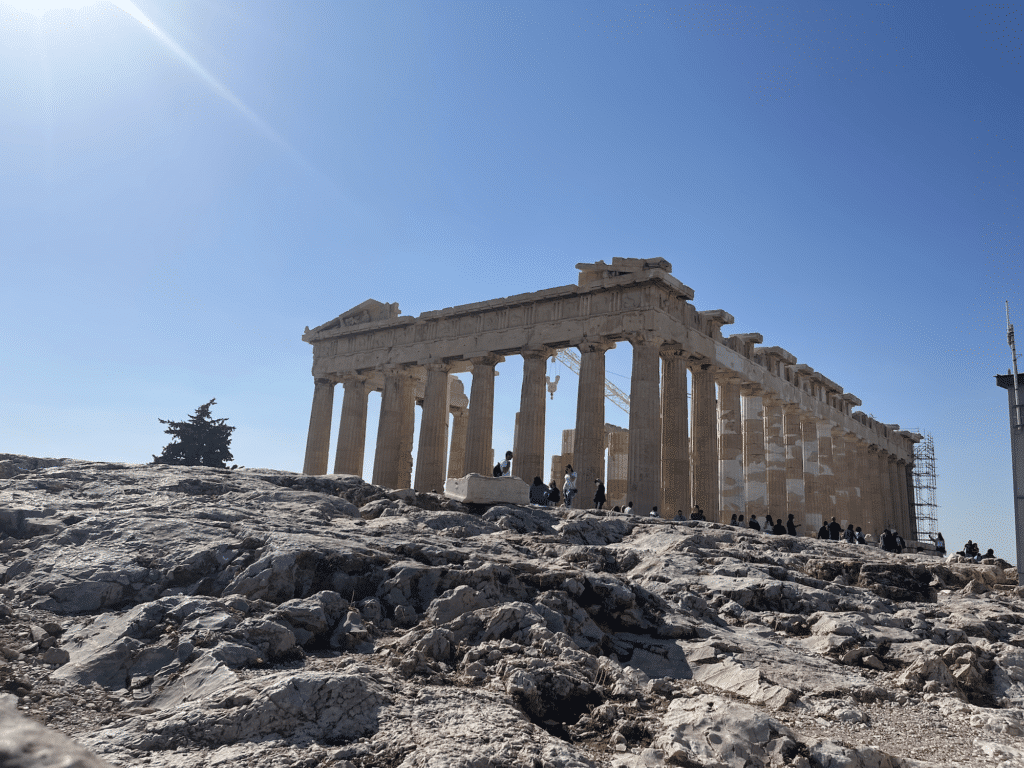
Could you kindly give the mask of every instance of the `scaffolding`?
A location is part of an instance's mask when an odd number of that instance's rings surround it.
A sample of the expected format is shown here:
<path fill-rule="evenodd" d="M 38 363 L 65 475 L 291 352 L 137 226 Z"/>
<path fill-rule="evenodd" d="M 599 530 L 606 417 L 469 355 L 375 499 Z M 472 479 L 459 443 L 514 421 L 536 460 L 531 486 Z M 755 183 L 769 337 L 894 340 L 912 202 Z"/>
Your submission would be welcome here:
<path fill-rule="evenodd" d="M 923 439 L 914 445 L 913 481 L 914 497 L 914 510 L 918 540 L 925 540 L 938 532 L 937 524 L 936 481 L 937 477 L 933 436 L 929 433 L 913 430 L 924 435 Z"/>

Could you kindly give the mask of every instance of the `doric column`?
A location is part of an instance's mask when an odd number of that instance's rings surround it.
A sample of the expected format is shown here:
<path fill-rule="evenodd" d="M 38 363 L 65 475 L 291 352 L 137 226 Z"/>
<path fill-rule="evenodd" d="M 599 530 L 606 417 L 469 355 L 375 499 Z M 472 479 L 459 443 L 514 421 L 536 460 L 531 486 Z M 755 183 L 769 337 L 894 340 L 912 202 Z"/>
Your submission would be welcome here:
<path fill-rule="evenodd" d="M 881 459 L 879 446 L 870 443 L 867 448 L 865 479 L 868 491 L 865 501 L 865 521 L 877 538 L 886 526 L 883 508 L 880 465 Z"/>
<path fill-rule="evenodd" d="M 365 378 L 360 376 L 344 376 L 342 380 L 344 391 L 335 458 L 334 473 L 362 476 L 364 460 L 369 387 Z"/>
<path fill-rule="evenodd" d="M 891 497 L 891 488 L 888 468 L 889 458 L 889 453 L 880 447 L 876 451 L 876 464 L 875 468 L 877 480 L 878 494 L 878 521 L 883 528 L 894 528 L 895 522 L 892 516 Z"/>
<path fill-rule="evenodd" d="M 314 394 L 308 431 L 303 474 L 326 474 L 328 461 L 330 432 L 333 409 L 333 397 L 335 382 L 325 378 L 314 378 Z"/>
<path fill-rule="evenodd" d="M 572 504 L 578 508 L 589 508 L 592 504 L 596 478 L 600 478 L 604 470 L 605 351 L 614 347 L 614 342 L 587 342 L 579 345 L 581 360 L 573 449 L 573 465 L 577 475 L 578 497 Z"/>
<path fill-rule="evenodd" d="M 743 461 L 743 445 L 741 403 L 741 377 L 734 374 L 721 374 L 716 377 L 720 386 L 719 415 L 719 454 L 721 501 L 721 521 L 728 521 L 732 514 L 743 514 L 745 507 L 745 491 Z"/>
<path fill-rule="evenodd" d="M 768 513 L 767 467 L 765 437 L 765 411 L 760 388 L 753 384 L 745 384 L 740 388 L 743 395 L 743 458 L 746 512 L 762 518 Z"/>
<path fill-rule="evenodd" d="M 662 382 L 662 428 L 661 432 L 662 448 L 662 481 L 663 487 L 661 509 L 670 515 L 682 509 L 684 517 L 688 517 L 691 506 L 687 381 L 687 353 L 677 345 L 662 346 L 663 377 Z"/>
<path fill-rule="evenodd" d="M 468 416 L 468 409 L 461 407 L 451 407 L 451 412 L 453 417 L 447 476 L 451 478 L 463 477 L 466 473 L 464 472 Z"/>
<path fill-rule="evenodd" d="M 412 437 L 414 429 L 414 400 L 413 377 L 408 367 L 395 366 L 385 370 L 373 471 L 373 484 L 389 488 L 406 488 L 410 486 Z"/>
<path fill-rule="evenodd" d="M 857 526 L 861 526 L 865 534 L 875 534 L 874 530 L 869 527 L 868 514 L 870 493 L 867 470 L 868 450 L 867 444 L 852 433 L 847 436 L 847 452 L 851 459 L 851 476 L 849 488 L 849 505 L 851 521 Z"/>
<path fill-rule="evenodd" d="M 900 526 L 904 521 L 900 510 L 896 463 L 896 456 L 890 453 L 887 458 L 887 464 L 886 468 L 889 480 L 889 506 L 892 524 L 905 539 L 909 536 L 909 532 Z"/>
<path fill-rule="evenodd" d="M 432 363 L 426 366 L 427 370 L 417 451 L 415 489 L 419 491 L 442 492 L 445 478 L 445 465 L 448 427 L 449 371 L 448 364 Z"/>
<path fill-rule="evenodd" d="M 491 477 L 493 414 L 495 366 L 505 358 L 492 354 L 472 359 L 472 380 L 467 431 L 465 462 L 465 474 L 475 473 Z"/>
<path fill-rule="evenodd" d="M 906 461 L 898 458 L 895 463 L 895 478 L 897 493 L 897 507 L 900 532 L 908 542 L 916 538 L 916 527 L 913 523 L 909 510 L 908 499 L 907 474 Z"/>
<path fill-rule="evenodd" d="M 818 444 L 818 431 L 817 420 L 811 416 L 804 415 L 801 419 L 801 426 L 803 450 L 804 508 L 805 530 L 820 527 L 823 521 L 828 521 L 828 517 L 823 518 L 824 512 L 821 496 L 819 481 Z"/>
<path fill-rule="evenodd" d="M 765 417 L 764 421 L 767 486 L 767 513 L 774 518 L 785 517 L 787 510 L 786 455 L 786 446 L 782 403 L 776 398 L 763 397 Z"/>
<path fill-rule="evenodd" d="M 718 423 L 714 373 L 709 364 L 694 363 L 691 368 L 692 376 L 692 439 L 691 454 L 693 501 L 700 506 L 709 520 L 720 522 L 719 510 Z"/>
<path fill-rule="evenodd" d="M 546 410 L 546 362 L 551 353 L 549 348 L 525 349 L 521 352 L 524 364 L 518 427 L 514 449 L 514 474 L 529 484 L 533 482 L 534 477 L 539 477 L 544 481 L 544 445 Z"/>
<path fill-rule="evenodd" d="M 803 461 L 804 457 L 802 441 L 801 421 L 802 413 L 796 404 L 785 404 L 784 409 L 784 425 L 786 452 L 786 513 L 794 515 L 794 522 L 802 527 L 805 533 L 808 529 L 805 519 L 805 494 Z"/>
<path fill-rule="evenodd" d="M 660 338 L 637 334 L 629 338 L 633 351 L 630 397 L 627 485 L 627 499 L 633 501 L 635 509 L 646 512 L 661 504 L 661 443 L 662 439 L 660 369 Z M 662 515 L 669 517 L 675 513 L 661 508 Z"/>
<path fill-rule="evenodd" d="M 835 516 L 845 527 L 846 522 L 839 512 L 836 497 L 836 475 L 831 423 L 827 422 L 818 422 L 818 491 L 820 498 L 820 510 L 823 517 Z"/>
<path fill-rule="evenodd" d="M 849 494 L 851 469 L 847 452 L 848 448 L 845 430 L 838 426 L 832 426 L 831 431 L 832 441 L 834 482 L 835 514 L 838 520 L 853 522 L 856 528 L 860 523 L 854 521 L 849 501 Z"/>

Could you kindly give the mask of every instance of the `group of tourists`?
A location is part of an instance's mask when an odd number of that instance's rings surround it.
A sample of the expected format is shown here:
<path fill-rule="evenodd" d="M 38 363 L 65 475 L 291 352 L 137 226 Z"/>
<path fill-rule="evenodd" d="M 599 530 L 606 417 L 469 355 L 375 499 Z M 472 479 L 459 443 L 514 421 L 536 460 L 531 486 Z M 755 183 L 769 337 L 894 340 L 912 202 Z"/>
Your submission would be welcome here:
<path fill-rule="evenodd" d="M 539 476 L 536 475 L 530 488 L 530 503 L 546 506 L 556 507 L 564 504 L 565 507 L 571 507 L 578 491 L 576 483 L 577 475 L 571 464 L 567 464 L 565 470 L 562 487 L 560 490 L 557 483 L 553 478 L 549 485 L 545 485 Z M 606 489 L 601 479 L 594 480 L 595 488 L 592 508 L 602 510 L 606 501 Z M 506 456 L 511 459 L 512 453 L 507 452 Z"/>

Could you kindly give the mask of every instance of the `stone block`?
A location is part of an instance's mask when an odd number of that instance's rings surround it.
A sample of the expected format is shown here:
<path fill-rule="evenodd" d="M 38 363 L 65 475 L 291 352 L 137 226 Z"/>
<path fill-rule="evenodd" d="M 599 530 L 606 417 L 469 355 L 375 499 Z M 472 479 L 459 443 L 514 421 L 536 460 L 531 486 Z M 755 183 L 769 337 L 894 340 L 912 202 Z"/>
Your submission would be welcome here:
<path fill-rule="evenodd" d="M 460 502 L 472 504 L 497 504 L 504 503 L 522 505 L 529 505 L 529 485 L 518 477 L 488 477 L 472 473 L 461 478 L 449 478 L 445 483 L 444 493 L 448 497 Z"/>

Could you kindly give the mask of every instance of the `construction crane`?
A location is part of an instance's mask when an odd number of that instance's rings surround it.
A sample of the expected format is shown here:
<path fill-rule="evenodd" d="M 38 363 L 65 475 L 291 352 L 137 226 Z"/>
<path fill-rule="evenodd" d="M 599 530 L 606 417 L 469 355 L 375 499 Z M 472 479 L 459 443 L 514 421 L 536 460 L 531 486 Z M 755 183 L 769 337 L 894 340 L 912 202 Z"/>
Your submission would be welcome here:
<path fill-rule="evenodd" d="M 628 415 L 629 411 L 629 397 L 606 378 L 605 383 L 605 395 L 607 399 Z M 581 360 L 575 351 L 569 348 L 558 349 L 555 359 L 564 364 L 578 375 L 580 372 Z M 549 383 L 548 388 L 553 397 L 554 387 Z"/>

